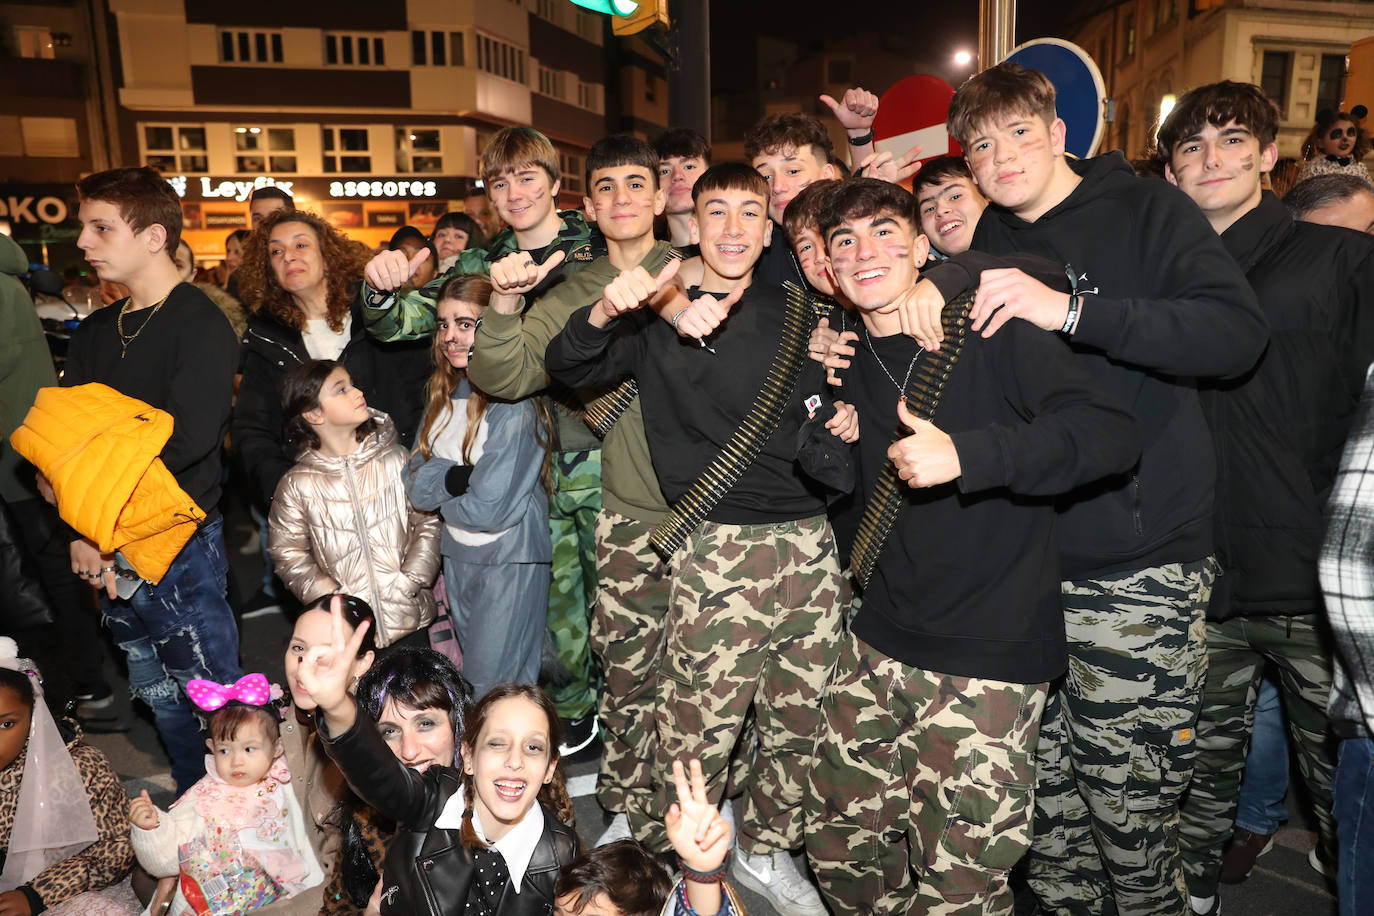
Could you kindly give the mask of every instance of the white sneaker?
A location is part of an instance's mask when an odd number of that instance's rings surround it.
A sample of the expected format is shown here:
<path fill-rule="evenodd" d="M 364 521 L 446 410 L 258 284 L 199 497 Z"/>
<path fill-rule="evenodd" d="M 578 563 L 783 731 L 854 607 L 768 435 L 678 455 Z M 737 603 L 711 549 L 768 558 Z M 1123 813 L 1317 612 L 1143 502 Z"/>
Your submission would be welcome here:
<path fill-rule="evenodd" d="M 827 912 L 815 887 L 801 874 L 787 851 L 780 851 L 770 854 L 748 854 L 737 848 L 731 869 L 732 877 L 742 886 L 766 898 L 781 916 L 826 916 Z"/>
<path fill-rule="evenodd" d="M 1218 896 L 1214 895 L 1203 898 L 1189 895 L 1190 908 L 1194 916 L 1219 916 L 1221 909 Z"/>
<path fill-rule="evenodd" d="M 613 819 L 594 845 L 595 849 L 617 841 L 633 839 L 632 833 L 629 827 L 627 817 L 623 812 L 615 815 Z"/>
<path fill-rule="evenodd" d="M 1336 870 L 1328 865 L 1318 853 L 1318 850 L 1315 846 L 1309 853 L 1307 859 L 1309 866 L 1325 878 L 1332 881 L 1336 880 L 1337 875 Z"/>

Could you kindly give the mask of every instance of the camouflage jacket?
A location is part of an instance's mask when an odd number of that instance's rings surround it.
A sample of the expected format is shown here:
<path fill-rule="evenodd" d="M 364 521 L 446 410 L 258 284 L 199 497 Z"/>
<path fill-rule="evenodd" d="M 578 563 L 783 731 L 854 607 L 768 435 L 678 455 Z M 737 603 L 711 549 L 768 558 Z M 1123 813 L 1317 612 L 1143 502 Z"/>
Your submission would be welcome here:
<path fill-rule="evenodd" d="M 421 288 L 398 293 L 372 290 L 365 282 L 360 291 L 366 328 L 370 336 L 381 342 L 390 342 L 421 339 L 432 335 L 436 326 L 436 301 L 438 292 L 446 280 L 464 274 L 489 274 L 491 263 L 519 249 L 514 231 L 507 227 L 484 249 L 468 249 L 460 253 L 452 267 Z M 564 251 L 566 259 L 561 269 L 550 274 L 545 284 L 551 286 L 570 270 L 574 271 L 592 262 L 598 253 L 593 231 L 580 210 L 561 210 L 562 224 L 554 240 L 544 248 L 540 263 L 556 251 Z M 533 292 L 536 296 L 546 290 L 539 288 Z"/>

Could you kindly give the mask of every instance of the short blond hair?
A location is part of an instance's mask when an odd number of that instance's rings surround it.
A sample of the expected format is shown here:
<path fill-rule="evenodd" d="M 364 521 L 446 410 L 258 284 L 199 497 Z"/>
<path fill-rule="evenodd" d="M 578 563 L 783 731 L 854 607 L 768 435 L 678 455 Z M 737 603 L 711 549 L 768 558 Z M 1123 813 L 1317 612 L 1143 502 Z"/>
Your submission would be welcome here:
<path fill-rule="evenodd" d="M 543 169 L 549 177 L 551 183 L 557 183 L 561 177 L 558 153 L 552 143 L 544 134 L 530 127 L 515 126 L 502 129 L 493 136 L 481 153 L 480 168 L 485 185 L 503 174 L 536 166 Z"/>

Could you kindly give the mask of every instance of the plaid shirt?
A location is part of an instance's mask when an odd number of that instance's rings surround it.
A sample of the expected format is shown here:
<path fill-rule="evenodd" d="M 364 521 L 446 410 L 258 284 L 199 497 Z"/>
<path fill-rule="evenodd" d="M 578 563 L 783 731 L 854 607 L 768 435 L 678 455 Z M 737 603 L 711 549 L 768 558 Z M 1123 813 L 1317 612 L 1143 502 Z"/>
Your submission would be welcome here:
<path fill-rule="evenodd" d="M 1327 613 L 1338 648 L 1329 714 L 1333 724 L 1357 723 L 1355 734 L 1374 736 L 1374 367 L 1371 368 L 1349 436 L 1328 506 L 1328 529 L 1318 565 Z"/>

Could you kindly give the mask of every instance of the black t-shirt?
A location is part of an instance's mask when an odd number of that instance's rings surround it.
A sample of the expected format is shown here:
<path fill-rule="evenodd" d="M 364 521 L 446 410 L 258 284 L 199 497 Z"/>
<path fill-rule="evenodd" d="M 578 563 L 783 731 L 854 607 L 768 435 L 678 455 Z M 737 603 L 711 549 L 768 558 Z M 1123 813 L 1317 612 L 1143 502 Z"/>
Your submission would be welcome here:
<path fill-rule="evenodd" d="M 546 367 L 551 376 L 575 387 L 606 385 L 631 375 L 638 380 L 646 434 L 661 490 L 670 503 L 678 501 L 739 427 L 765 381 L 779 342 L 787 302 L 780 288 L 752 284 L 708 342 L 711 350 L 678 336 L 667 322 L 653 321 L 630 333 L 629 321 L 614 322 L 606 329 L 596 329 L 586 320 L 591 308 L 580 309 L 551 343 L 546 354 Z M 798 437 L 808 415 L 805 399 L 812 396 L 826 398 L 821 364 L 806 358 L 799 381 L 779 425 L 748 469 L 707 517 L 725 524 L 769 523 L 811 517 L 825 512 L 824 488 L 802 475 L 797 463 Z"/>
<path fill-rule="evenodd" d="M 181 486 L 210 519 L 216 515 L 221 488 L 221 450 L 230 415 L 234 377 L 238 363 L 238 343 L 228 320 L 205 294 L 192 285 L 183 282 L 174 288 L 160 308 L 147 307 L 123 316 L 123 334 L 128 346 L 123 355 L 117 318 L 126 299 L 88 315 L 72 336 L 61 384 L 68 387 L 96 381 L 173 415 L 174 431 L 159 456 Z"/>
<path fill-rule="evenodd" d="M 1128 413 L 1098 391 L 1061 339 L 1014 319 L 989 339 L 970 332 L 931 422 L 954 441 L 962 474 L 956 481 L 920 490 L 901 485 L 905 503 L 865 593 L 852 631 L 871 646 L 907 665 L 941 673 L 1022 683 L 1046 682 L 1065 670 L 1066 654 L 1053 497 L 1079 484 L 1128 468 L 1139 453 L 1139 435 Z M 850 367 L 840 372 L 842 398 L 857 408 L 860 425 L 857 477 L 863 503 L 871 496 L 896 433 L 899 387 L 910 367 L 933 359 L 903 334 L 871 339 L 862 329 Z"/>

